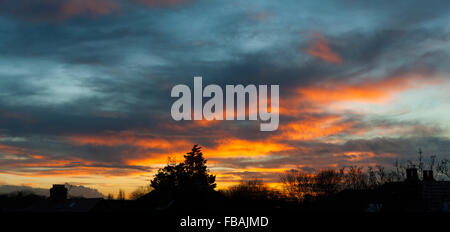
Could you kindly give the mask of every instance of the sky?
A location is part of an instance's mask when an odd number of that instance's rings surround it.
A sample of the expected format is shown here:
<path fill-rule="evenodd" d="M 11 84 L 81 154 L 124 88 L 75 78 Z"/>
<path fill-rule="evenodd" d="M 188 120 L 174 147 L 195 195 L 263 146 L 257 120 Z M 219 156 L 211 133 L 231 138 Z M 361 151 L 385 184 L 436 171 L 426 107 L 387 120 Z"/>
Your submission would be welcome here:
<path fill-rule="evenodd" d="M 147 185 L 157 170 L 167 164 L 169 157 L 181 161 L 194 144 L 201 145 L 211 172 L 217 175 L 218 186 L 222 188 L 256 176 L 275 187 L 282 172 L 294 169 L 309 172 L 327 168 L 382 165 L 388 167 L 396 161 L 416 159 L 418 147 L 423 150 L 425 156 L 435 155 L 439 158 L 450 158 L 450 1 L 388 0 L 359 1 L 355 0 L 274 1 L 152 0 L 0 0 L 0 185 L 20 185 L 48 189 L 52 184 L 69 183 L 97 189 L 104 194 L 117 194 L 120 188 L 129 193 L 138 187 Z M 175 99 L 170 97 L 171 88 L 178 84 L 193 86 L 193 76 L 202 76 L 204 85 L 280 85 L 280 119 L 278 131 L 260 132 L 258 121 L 174 121 L 169 111 Z"/>

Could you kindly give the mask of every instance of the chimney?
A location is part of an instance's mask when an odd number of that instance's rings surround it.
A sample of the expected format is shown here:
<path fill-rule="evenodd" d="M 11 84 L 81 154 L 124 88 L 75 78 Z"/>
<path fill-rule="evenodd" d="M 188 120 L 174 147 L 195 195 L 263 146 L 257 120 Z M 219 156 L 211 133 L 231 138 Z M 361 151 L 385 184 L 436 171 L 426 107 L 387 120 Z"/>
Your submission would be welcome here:
<path fill-rule="evenodd" d="M 423 173 L 423 181 L 434 181 L 433 171 L 431 170 L 424 170 Z"/>
<path fill-rule="evenodd" d="M 412 182 L 417 181 L 419 180 L 417 170 L 417 168 L 413 167 L 411 167 L 406 169 L 406 175 L 407 173 L 406 181 L 410 181 Z"/>
<path fill-rule="evenodd" d="M 63 185 L 54 184 L 52 188 L 50 190 L 50 199 L 55 200 L 63 200 L 67 199 L 67 192 L 68 192 L 67 188 Z"/>

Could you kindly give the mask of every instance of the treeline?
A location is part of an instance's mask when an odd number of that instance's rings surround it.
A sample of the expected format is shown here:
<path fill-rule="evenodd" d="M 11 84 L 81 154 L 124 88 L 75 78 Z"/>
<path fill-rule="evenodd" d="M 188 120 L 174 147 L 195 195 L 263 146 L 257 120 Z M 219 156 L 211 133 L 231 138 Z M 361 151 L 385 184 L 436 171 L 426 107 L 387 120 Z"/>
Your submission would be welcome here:
<path fill-rule="evenodd" d="M 393 182 L 404 181 L 406 177 L 406 170 L 409 166 L 417 168 L 418 174 L 421 177 L 424 170 L 433 170 L 435 179 L 440 180 L 450 178 L 449 166 L 450 160 L 446 159 L 437 159 L 435 155 L 424 158 L 419 148 L 418 157 L 414 160 L 410 160 L 403 162 L 396 160 L 391 168 L 386 168 L 380 165 L 366 167 L 358 166 L 351 166 L 334 169 L 324 169 L 313 172 L 304 172 L 297 170 L 288 171 L 282 174 L 279 179 L 281 187 L 276 189 L 268 187 L 262 180 L 256 178 L 243 181 L 236 185 L 219 191 L 225 198 L 242 201 L 280 200 L 293 201 L 299 202 L 331 196 L 345 190 L 356 190 L 358 191 L 376 189 L 386 183 Z M 204 157 L 199 146 L 195 145 L 192 150 L 185 155 L 185 161 L 178 164 L 172 163 L 159 170 L 152 181 L 150 186 L 145 188 L 141 187 L 131 194 L 131 199 L 138 199 L 150 192 L 154 191 L 173 195 L 178 192 L 197 192 L 201 190 L 212 191 L 215 187 L 215 176 L 209 174 Z"/>
<path fill-rule="evenodd" d="M 435 180 L 445 180 L 450 178 L 449 166 L 450 160 L 446 159 L 439 160 L 434 156 L 424 159 L 421 150 L 417 159 L 413 161 L 409 160 L 401 164 L 397 159 L 390 170 L 380 165 L 366 167 L 354 166 L 344 167 L 337 169 L 323 169 L 316 172 L 304 172 L 297 170 L 293 170 L 283 173 L 280 177 L 281 189 L 273 189 L 268 187 L 260 180 L 256 179 L 244 181 L 238 185 L 230 187 L 228 190 L 223 191 L 228 197 L 235 198 L 260 199 L 264 198 L 268 199 L 283 198 L 287 200 L 301 202 L 307 200 L 309 201 L 318 198 L 322 198 L 331 196 L 345 190 L 353 190 L 360 191 L 377 189 L 386 183 L 404 181 L 406 178 L 406 169 L 409 167 L 415 167 L 418 172 L 418 176 L 421 177 L 424 170 L 433 170 Z"/>

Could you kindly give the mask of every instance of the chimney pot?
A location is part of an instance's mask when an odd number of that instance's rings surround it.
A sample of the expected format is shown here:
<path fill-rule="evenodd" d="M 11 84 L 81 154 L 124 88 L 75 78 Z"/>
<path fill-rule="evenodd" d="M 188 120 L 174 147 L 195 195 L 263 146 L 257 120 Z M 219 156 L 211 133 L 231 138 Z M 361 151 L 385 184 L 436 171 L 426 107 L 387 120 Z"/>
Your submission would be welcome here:
<path fill-rule="evenodd" d="M 434 180 L 433 171 L 434 170 L 424 170 L 423 173 L 423 181 L 432 181 Z"/>
<path fill-rule="evenodd" d="M 419 180 L 418 176 L 417 169 L 418 168 L 412 167 L 406 169 L 406 175 L 407 173 L 406 181 L 417 181 Z"/>

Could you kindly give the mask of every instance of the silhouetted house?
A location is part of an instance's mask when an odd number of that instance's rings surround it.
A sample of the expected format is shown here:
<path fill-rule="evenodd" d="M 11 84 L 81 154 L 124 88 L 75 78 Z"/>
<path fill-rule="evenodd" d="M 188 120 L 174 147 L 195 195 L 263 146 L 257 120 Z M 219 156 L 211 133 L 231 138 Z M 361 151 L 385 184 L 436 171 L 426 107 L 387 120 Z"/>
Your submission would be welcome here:
<path fill-rule="evenodd" d="M 18 211 L 33 212 L 95 212 L 99 211 L 102 212 L 119 211 L 123 209 L 125 205 L 125 201 L 109 201 L 102 198 L 76 198 L 68 199 L 67 197 L 68 189 L 63 185 L 54 185 L 50 190 L 50 197 L 47 199 L 38 201 L 33 204 L 29 207 L 25 209 L 18 210 Z"/>
<path fill-rule="evenodd" d="M 434 179 L 432 170 L 427 170 L 423 171 L 423 176 L 422 180 L 419 179 L 417 169 L 413 167 L 407 169 L 407 177 L 405 181 L 401 182 L 395 182 L 387 183 L 381 187 L 380 191 L 382 202 L 382 206 L 381 211 L 398 211 L 421 212 L 430 212 L 449 211 L 448 207 L 450 198 L 450 181 L 437 181 Z"/>
<path fill-rule="evenodd" d="M 52 188 L 50 190 L 50 199 L 53 200 L 57 201 L 59 200 L 63 200 L 67 199 L 67 193 L 68 191 L 65 185 L 60 185 L 54 184 Z"/>

